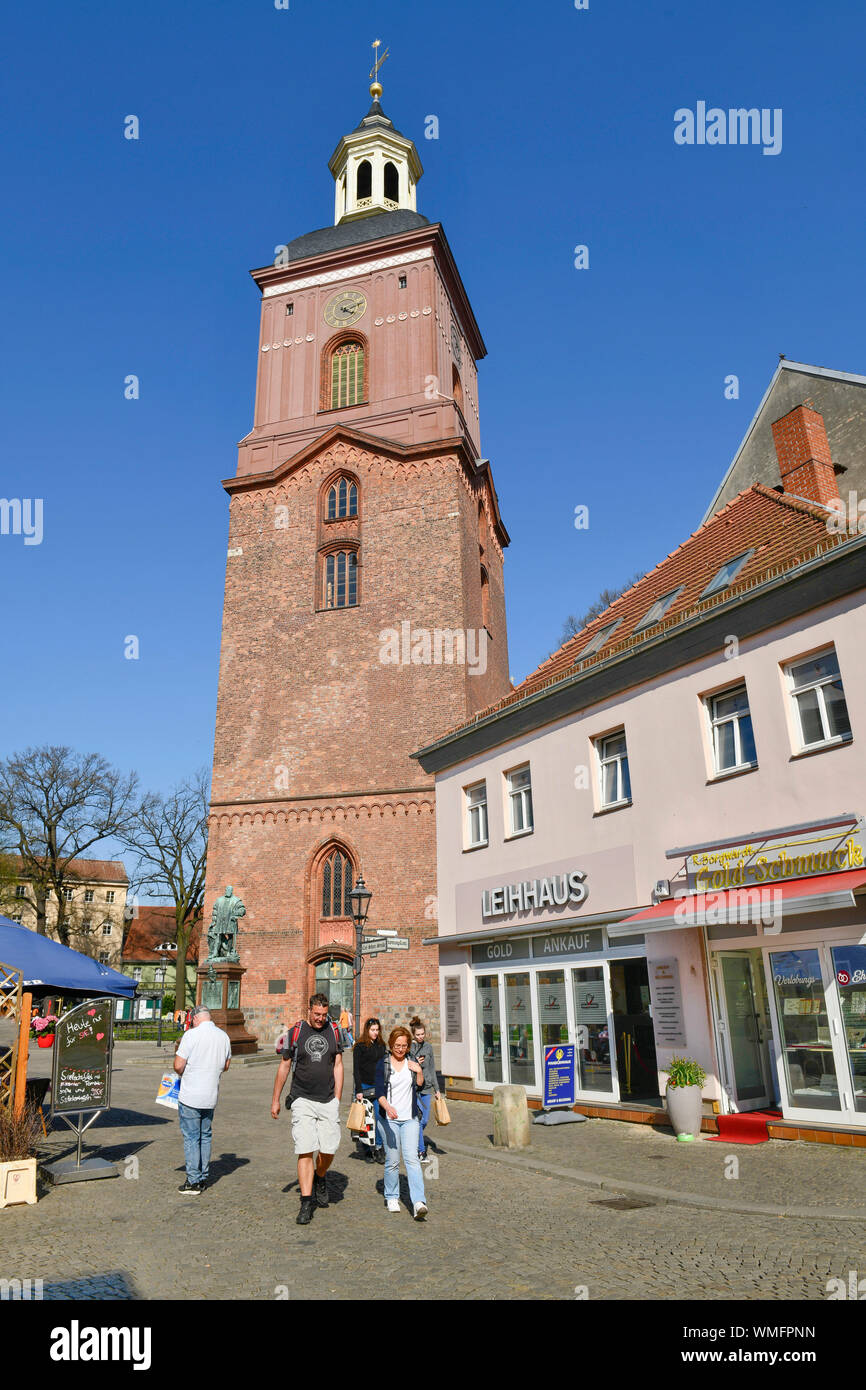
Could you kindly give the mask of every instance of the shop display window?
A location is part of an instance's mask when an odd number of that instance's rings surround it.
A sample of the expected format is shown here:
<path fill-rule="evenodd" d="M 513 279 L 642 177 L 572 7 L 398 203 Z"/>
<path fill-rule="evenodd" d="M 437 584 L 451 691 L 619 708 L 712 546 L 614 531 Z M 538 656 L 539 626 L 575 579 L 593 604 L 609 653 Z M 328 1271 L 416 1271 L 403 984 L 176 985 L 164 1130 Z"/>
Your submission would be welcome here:
<path fill-rule="evenodd" d="M 840 1101 L 830 1028 L 818 949 L 804 949 L 796 951 L 770 952 L 774 990 L 782 1038 L 782 1052 L 791 1108 L 839 1110 Z"/>
<path fill-rule="evenodd" d="M 584 1091 L 597 1091 L 610 1093 L 612 1089 L 610 1041 L 603 969 L 600 965 L 572 969 L 572 978 L 579 1078 L 579 1088 Z"/>
<path fill-rule="evenodd" d="M 536 982 L 541 1048 L 569 1043 L 565 975 L 563 970 L 552 971 L 540 972 L 536 975 Z"/>
<path fill-rule="evenodd" d="M 505 974 L 506 1025 L 508 1042 L 510 1083 L 531 1087 L 536 1087 L 535 1058 L 529 973 Z"/>
<path fill-rule="evenodd" d="M 858 945 L 832 947 L 833 966 L 838 989 L 842 1016 L 843 1034 L 845 1040 L 855 1111 L 866 1112 L 866 946 Z"/>
<path fill-rule="evenodd" d="M 478 1058 L 479 1080 L 486 1082 L 501 1083 L 503 1079 L 502 1058 L 502 1036 L 499 997 L 499 977 L 495 975 L 480 975 L 476 977 L 476 1008 L 478 1039 Z"/>

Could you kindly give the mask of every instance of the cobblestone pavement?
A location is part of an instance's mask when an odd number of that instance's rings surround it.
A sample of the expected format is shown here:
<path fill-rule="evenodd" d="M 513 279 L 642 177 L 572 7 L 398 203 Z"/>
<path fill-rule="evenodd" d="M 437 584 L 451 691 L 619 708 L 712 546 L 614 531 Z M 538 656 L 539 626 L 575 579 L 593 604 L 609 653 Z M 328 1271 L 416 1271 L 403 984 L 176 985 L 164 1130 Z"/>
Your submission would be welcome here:
<path fill-rule="evenodd" d="M 371 1270 L 403 1285 L 406 1298 L 492 1299 L 824 1299 L 828 1279 L 866 1273 L 866 1222 L 748 1215 L 655 1202 L 622 1211 L 598 1204 L 613 1197 L 618 1176 L 728 1196 L 741 1186 L 751 1200 L 863 1207 L 866 1165 L 856 1152 L 782 1141 L 738 1150 L 740 1177 L 735 1182 L 718 1176 L 731 1149 L 721 1143 L 678 1147 L 670 1136 L 605 1121 L 534 1130 L 531 1159 L 595 1172 L 604 1164 L 615 1185 L 606 1191 L 464 1151 L 489 1147 L 490 1108 L 453 1102 L 450 1128 L 430 1131 L 439 1153 L 439 1178 L 428 1180 L 429 1220 L 415 1224 L 406 1205 L 399 1216 L 386 1213 L 381 1194 L 382 1169 L 358 1159 L 346 1133 L 331 1173 L 332 1204 L 306 1228 L 295 1226 L 298 1199 L 288 1116 L 270 1119 L 271 1066 L 234 1066 L 224 1079 L 216 1117 L 212 1187 L 201 1197 L 182 1197 L 175 1190 L 184 1177 L 177 1117 L 153 1102 L 162 1066 L 151 1066 L 120 1066 L 112 1079 L 115 1108 L 89 1130 L 89 1142 L 128 1174 L 117 1179 L 44 1188 L 38 1205 L 0 1211 L 0 1278 L 41 1278 L 52 1298 L 319 1299 L 369 1297 Z M 60 1128 L 50 1132 L 45 1148 L 53 1158 L 69 1152 L 71 1142 Z"/>

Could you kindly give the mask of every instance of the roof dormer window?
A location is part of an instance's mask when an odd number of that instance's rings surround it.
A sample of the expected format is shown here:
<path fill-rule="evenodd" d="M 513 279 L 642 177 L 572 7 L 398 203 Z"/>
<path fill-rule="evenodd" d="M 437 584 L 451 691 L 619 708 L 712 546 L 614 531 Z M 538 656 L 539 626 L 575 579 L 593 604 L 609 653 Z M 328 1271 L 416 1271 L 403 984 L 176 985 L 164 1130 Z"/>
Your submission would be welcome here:
<path fill-rule="evenodd" d="M 634 631 L 638 632 L 650 627 L 662 621 L 675 600 L 683 592 L 684 584 L 680 586 L 655 600 L 641 621 L 635 626 Z"/>
<path fill-rule="evenodd" d="M 700 595 L 701 600 L 730 586 L 749 558 L 755 553 L 754 547 L 728 561 L 722 566 Z"/>

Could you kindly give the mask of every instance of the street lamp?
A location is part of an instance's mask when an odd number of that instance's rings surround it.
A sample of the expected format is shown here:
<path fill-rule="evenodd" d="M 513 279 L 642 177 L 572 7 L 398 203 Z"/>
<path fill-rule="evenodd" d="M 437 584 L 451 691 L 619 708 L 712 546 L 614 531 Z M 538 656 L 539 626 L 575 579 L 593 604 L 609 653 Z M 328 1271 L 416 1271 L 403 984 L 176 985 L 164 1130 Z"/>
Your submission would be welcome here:
<path fill-rule="evenodd" d="M 359 875 L 349 895 L 352 908 L 352 915 L 355 926 L 356 942 L 353 977 L 354 981 L 354 998 L 355 1034 L 357 1038 L 360 1027 L 360 975 L 363 959 L 361 950 L 362 934 L 367 918 L 372 892 L 366 886 L 362 875 Z"/>

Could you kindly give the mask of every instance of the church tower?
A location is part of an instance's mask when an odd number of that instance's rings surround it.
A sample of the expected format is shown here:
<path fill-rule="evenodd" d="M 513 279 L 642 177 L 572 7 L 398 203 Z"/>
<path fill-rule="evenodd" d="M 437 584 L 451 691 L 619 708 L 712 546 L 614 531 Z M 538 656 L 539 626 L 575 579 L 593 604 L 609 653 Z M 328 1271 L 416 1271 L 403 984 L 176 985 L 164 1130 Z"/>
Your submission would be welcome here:
<path fill-rule="evenodd" d="M 223 484 L 231 500 L 212 791 L 205 915 L 229 882 L 246 906 L 237 943 L 246 972 L 241 1000 L 248 1028 L 268 1043 L 280 1026 L 305 1014 L 307 994 L 319 988 L 351 1008 L 354 933 L 347 893 L 360 873 L 373 893 L 366 934 L 389 927 L 410 940 L 409 949 L 366 957 L 361 980 L 361 1013 L 379 1015 L 385 1028 L 417 1011 L 439 1035 L 438 959 L 420 940 L 436 934 L 435 786 L 409 754 L 509 691 L 502 556 L 509 539 L 499 514 L 489 461 L 481 457 L 477 365 L 486 350 L 443 230 L 416 210 L 416 186 L 423 172 L 415 145 L 385 116 L 375 80 L 370 109 L 357 128 L 340 141 L 328 165 L 335 180 L 335 222 L 280 246 L 274 262 L 251 272 L 262 299 L 253 429 L 240 441 L 237 473 Z"/>

